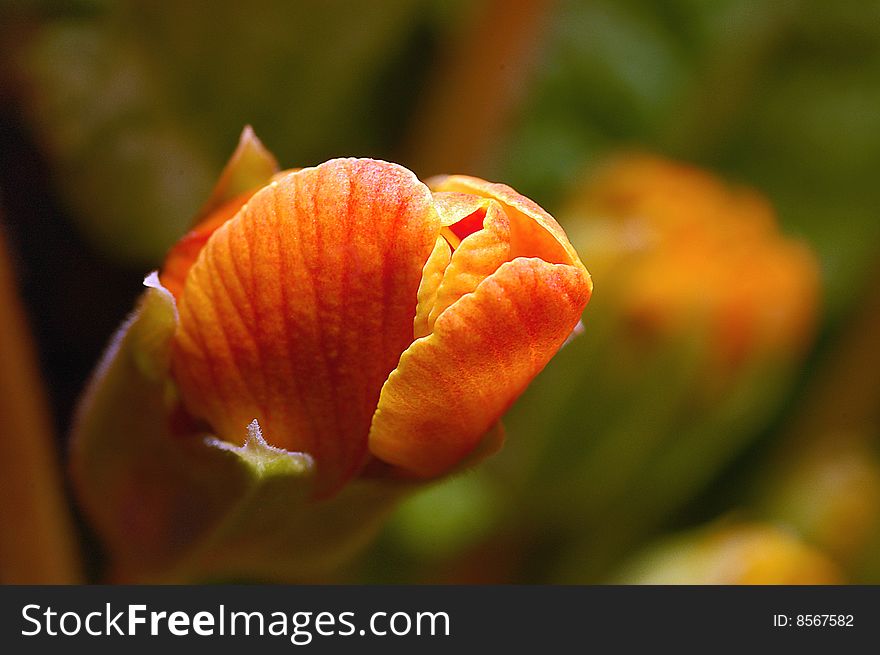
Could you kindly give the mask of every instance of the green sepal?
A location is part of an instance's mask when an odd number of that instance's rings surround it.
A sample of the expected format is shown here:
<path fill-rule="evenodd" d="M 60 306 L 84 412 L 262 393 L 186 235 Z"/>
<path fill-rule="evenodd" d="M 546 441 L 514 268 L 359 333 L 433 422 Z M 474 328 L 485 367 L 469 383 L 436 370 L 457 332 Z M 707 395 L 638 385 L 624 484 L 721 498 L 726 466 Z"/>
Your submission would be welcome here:
<path fill-rule="evenodd" d="M 207 438 L 206 445 L 235 454 L 239 459 L 241 464 L 248 467 L 254 479 L 266 479 L 277 476 L 303 476 L 310 475 L 313 471 L 314 463 L 311 457 L 305 453 L 291 452 L 269 445 L 262 436 L 262 432 L 256 418 L 248 427 L 248 436 L 244 445 L 237 446 L 216 438 Z"/>
<path fill-rule="evenodd" d="M 186 582 L 216 580 L 314 581 L 324 579 L 369 541 L 399 497 L 413 484 L 384 478 L 356 480 L 331 499 L 315 499 L 312 482 L 314 465 L 309 455 L 276 449 L 264 440 L 255 421 L 243 446 L 237 446 L 189 428 L 175 427 L 179 403 L 170 374 L 171 341 L 178 321 L 175 301 L 153 273 L 145 282 L 148 287 L 134 313 L 115 336 L 92 380 L 80 406 L 71 440 L 71 464 L 75 489 L 85 513 L 105 549 L 109 562 L 105 577 L 118 582 Z"/>

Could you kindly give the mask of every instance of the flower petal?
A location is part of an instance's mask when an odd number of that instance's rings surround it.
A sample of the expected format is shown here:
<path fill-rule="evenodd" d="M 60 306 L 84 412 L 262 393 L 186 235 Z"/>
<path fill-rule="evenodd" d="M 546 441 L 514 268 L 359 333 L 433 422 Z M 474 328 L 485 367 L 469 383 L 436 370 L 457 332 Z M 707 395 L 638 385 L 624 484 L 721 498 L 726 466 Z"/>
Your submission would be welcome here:
<path fill-rule="evenodd" d="M 370 433 L 370 452 L 381 460 L 421 476 L 435 476 L 450 470 L 473 450 L 487 432 L 561 346 L 577 322 L 590 296 L 589 277 L 581 266 L 551 264 L 534 258 L 519 258 L 505 264 L 437 318 L 432 334 L 413 343 L 402 355 L 399 364 L 383 388 Z"/>
<path fill-rule="evenodd" d="M 238 215 L 211 236 L 190 273 L 180 299 L 180 326 L 176 340 L 174 372 L 189 412 L 209 422 L 222 438 L 239 443 L 245 427 L 256 417 L 271 445 L 310 453 L 316 461 L 319 493 L 331 493 L 358 471 L 365 461 L 370 422 L 383 383 L 412 339 L 416 296 L 423 270 L 441 227 L 428 189 L 403 167 L 373 160 L 341 159 L 290 174 L 258 192 Z"/>
<path fill-rule="evenodd" d="M 512 259 L 510 241 L 510 225 L 506 214 L 497 202 L 490 201 L 488 208 L 474 215 L 482 218 L 482 228 L 465 237 L 454 252 L 436 295 L 436 299 L 429 316 L 428 325 L 430 331 L 439 315 L 463 296 L 474 291 L 485 278 L 497 271 L 502 264 Z M 468 221 L 470 217 L 463 219 Z"/>
<path fill-rule="evenodd" d="M 257 190 L 279 175 L 277 161 L 257 137 L 249 125 L 243 130 L 237 147 L 225 166 L 208 200 L 197 215 L 194 226 L 168 253 L 160 275 L 161 283 L 177 298 L 182 290 L 186 276 L 201 250 L 214 231 L 235 215 L 238 211 Z"/>
<path fill-rule="evenodd" d="M 413 328 L 414 338 L 419 338 L 430 333 L 434 323 L 429 321 L 430 313 L 436 301 L 437 293 L 443 279 L 445 271 L 449 264 L 452 254 L 451 247 L 445 238 L 441 236 L 436 239 L 435 246 L 424 268 L 418 292 L 417 308 Z"/>
<path fill-rule="evenodd" d="M 478 178 L 460 175 L 435 177 L 427 182 L 436 195 L 446 192 L 461 194 L 470 194 L 498 201 L 508 214 L 511 224 L 511 246 L 514 253 L 528 252 L 548 262 L 570 264 L 582 267 L 577 254 L 563 230 L 552 216 L 531 200 L 523 196 L 507 185 L 488 182 Z"/>
<path fill-rule="evenodd" d="M 223 170 L 208 200 L 201 210 L 197 219 L 197 224 L 231 199 L 245 193 L 251 194 L 269 181 L 272 176 L 278 172 L 279 166 L 274 156 L 265 147 L 248 124 L 243 130 L 236 148 Z"/>
<path fill-rule="evenodd" d="M 167 256 L 160 276 L 161 284 L 177 298 L 183 290 L 183 286 L 190 269 L 210 237 L 216 230 L 235 215 L 253 194 L 255 189 L 235 197 L 216 207 L 208 214 L 170 250 Z"/>
<path fill-rule="evenodd" d="M 445 192 L 439 191 L 433 194 L 435 204 L 443 226 L 449 226 L 459 222 L 468 216 L 487 206 L 487 198 L 468 193 Z"/>

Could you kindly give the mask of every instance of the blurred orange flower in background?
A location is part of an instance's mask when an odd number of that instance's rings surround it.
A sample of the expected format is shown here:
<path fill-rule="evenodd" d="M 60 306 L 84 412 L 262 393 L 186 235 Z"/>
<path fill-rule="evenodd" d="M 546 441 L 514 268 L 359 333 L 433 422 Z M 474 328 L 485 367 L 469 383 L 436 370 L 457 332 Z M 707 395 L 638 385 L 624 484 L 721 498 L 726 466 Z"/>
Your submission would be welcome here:
<path fill-rule="evenodd" d="M 718 367 L 733 370 L 746 361 L 768 354 L 798 355 L 810 344 L 819 302 L 819 265 L 808 245 L 781 235 L 772 206 L 759 194 L 751 189 L 729 187 L 711 174 L 690 166 L 646 154 L 622 156 L 611 162 L 572 205 L 566 215 L 578 226 L 578 214 L 587 213 L 591 218 L 580 226 L 589 232 L 583 239 L 572 237 L 590 253 L 593 272 L 599 279 L 612 278 L 621 288 L 622 315 L 635 333 L 650 340 L 681 332 L 689 325 L 701 325 L 708 334 L 709 348 Z"/>

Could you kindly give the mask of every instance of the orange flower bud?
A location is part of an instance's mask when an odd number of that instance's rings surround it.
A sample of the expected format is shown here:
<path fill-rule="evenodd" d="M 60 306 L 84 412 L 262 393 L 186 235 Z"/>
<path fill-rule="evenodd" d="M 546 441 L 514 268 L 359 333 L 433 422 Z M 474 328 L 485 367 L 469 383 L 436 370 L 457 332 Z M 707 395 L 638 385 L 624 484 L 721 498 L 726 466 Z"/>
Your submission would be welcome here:
<path fill-rule="evenodd" d="M 255 193 L 236 196 L 214 210 L 171 251 L 160 278 L 176 298 L 180 318 L 172 351 L 172 371 L 186 409 L 226 442 L 244 443 L 248 425 L 256 418 L 268 444 L 310 454 L 315 460 L 318 494 L 331 495 L 375 458 L 412 476 L 441 476 L 474 452 L 511 403 L 553 356 L 577 323 L 591 293 L 591 279 L 559 225 L 537 205 L 507 187 L 464 176 L 434 180 L 430 189 L 402 166 L 368 159 L 335 159 L 315 167 L 278 175 Z"/>

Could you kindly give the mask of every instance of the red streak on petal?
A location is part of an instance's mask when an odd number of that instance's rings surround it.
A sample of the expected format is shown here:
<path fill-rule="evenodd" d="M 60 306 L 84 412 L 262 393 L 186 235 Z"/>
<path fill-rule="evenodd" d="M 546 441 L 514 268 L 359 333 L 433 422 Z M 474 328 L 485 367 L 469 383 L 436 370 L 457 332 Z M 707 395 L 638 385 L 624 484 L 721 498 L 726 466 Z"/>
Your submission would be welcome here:
<path fill-rule="evenodd" d="M 467 216 L 458 222 L 448 227 L 460 240 L 464 240 L 468 236 L 482 229 L 486 212 L 486 208 L 481 208 Z"/>

